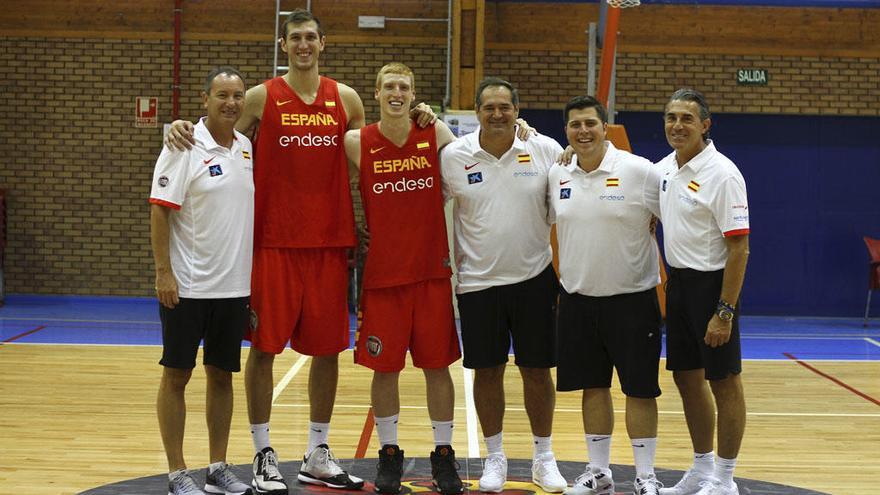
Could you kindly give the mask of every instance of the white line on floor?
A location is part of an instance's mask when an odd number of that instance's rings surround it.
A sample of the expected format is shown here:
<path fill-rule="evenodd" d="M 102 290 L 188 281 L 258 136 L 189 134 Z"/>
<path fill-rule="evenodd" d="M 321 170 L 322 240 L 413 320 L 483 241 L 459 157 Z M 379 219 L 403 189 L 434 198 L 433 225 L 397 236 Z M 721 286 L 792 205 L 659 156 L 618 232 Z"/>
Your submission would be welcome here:
<path fill-rule="evenodd" d="M 309 359 L 309 356 L 302 355 L 291 367 L 284 376 L 274 388 L 273 392 L 272 403 L 274 405 L 276 400 L 281 394 L 287 386 Z"/>
<path fill-rule="evenodd" d="M 869 337 L 866 337 L 863 339 L 874 345 L 880 347 L 880 342 L 874 339 Z"/>

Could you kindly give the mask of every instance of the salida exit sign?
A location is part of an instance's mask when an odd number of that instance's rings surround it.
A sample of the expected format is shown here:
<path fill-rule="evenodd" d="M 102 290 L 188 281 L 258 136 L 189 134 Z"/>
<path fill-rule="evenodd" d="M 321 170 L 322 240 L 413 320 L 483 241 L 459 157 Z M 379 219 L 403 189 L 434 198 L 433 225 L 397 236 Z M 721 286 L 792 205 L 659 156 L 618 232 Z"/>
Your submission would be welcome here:
<path fill-rule="evenodd" d="M 736 75 L 737 84 L 740 85 L 767 86 L 769 79 L 769 75 L 766 69 L 738 69 Z"/>

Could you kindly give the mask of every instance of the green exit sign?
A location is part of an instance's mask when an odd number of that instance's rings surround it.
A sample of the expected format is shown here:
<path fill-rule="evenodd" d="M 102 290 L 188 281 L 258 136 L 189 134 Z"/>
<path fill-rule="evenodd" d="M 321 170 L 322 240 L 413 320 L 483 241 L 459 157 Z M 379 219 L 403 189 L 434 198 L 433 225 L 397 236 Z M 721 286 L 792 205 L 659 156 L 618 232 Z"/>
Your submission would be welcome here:
<path fill-rule="evenodd" d="M 736 76 L 738 85 L 743 85 L 766 86 L 769 80 L 769 75 L 766 69 L 739 69 Z"/>

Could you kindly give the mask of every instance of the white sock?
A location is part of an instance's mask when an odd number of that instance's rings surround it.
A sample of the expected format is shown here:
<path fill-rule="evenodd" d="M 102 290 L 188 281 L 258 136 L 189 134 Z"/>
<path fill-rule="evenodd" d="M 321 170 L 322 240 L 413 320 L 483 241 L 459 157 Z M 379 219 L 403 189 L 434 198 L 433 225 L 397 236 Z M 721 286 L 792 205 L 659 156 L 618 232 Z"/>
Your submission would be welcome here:
<path fill-rule="evenodd" d="M 499 455 L 504 456 L 503 445 L 503 432 L 500 432 L 490 437 L 485 437 L 484 440 L 486 445 L 487 451 L 487 455 Z"/>
<path fill-rule="evenodd" d="M 636 470 L 636 476 L 640 478 L 649 478 L 654 476 L 654 461 L 657 442 L 657 437 L 652 438 L 647 438 L 631 439 L 631 443 L 633 450 L 634 462 Z"/>
<path fill-rule="evenodd" d="M 715 455 L 713 450 L 707 453 L 694 453 L 694 460 L 693 469 L 705 475 L 713 475 L 715 463 Z"/>
<path fill-rule="evenodd" d="M 737 460 L 736 458 L 731 459 L 727 459 L 717 456 L 715 460 L 714 476 L 718 479 L 723 486 L 732 486 L 734 482 L 733 479 L 733 474 Z"/>
<path fill-rule="evenodd" d="M 375 417 L 375 421 L 380 447 L 384 447 L 386 445 L 398 445 L 398 424 L 399 414 L 386 417 Z"/>
<path fill-rule="evenodd" d="M 251 424 L 250 426 L 253 444 L 256 452 L 260 452 L 264 449 L 270 446 L 269 433 L 269 423 Z"/>
<path fill-rule="evenodd" d="M 454 425 L 452 420 L 448 421 L 431 421 L 435 446 L 447 445 L 451 445 Z"/>
<path fill-rule="evenodd" d="M 186 473 L 186 469 L 181 469 L 168 473 L 169 481 L 172 481 L 178 476 Z"/>
<path fill-rule="evenodd" d="M 585 434 L 585 439 L 587 446 L 589 461 L 590 466 L 595 469 L 600 469 L 606 471 L 610 469 L 611 434 L 607 435 Z"/>
<path fill-rule="evenodd" d="M 328 444 L 328 440 L 330 424 L 328 423 L 322 423 L 310 422 L 309 424 L 308 447 L 307 454 L 312 452 L 318 445 L 324 444 Z"/>
<path fill-rule="evenodd" d="M 226 466 L 226 462 L 222 461 L 217 462 L 209 464 L 208 469 L 208 473 L 212 474 L 217 471 L 222 469 Z"/>
<path fill-rule="evenodd" d="M 541 454 L 552 453 L 552 436 L 543 437 L 535 436 L 533 434 L 533 441 L 534 445 L 533 452 L 533 458 L 537 458 Z"/>

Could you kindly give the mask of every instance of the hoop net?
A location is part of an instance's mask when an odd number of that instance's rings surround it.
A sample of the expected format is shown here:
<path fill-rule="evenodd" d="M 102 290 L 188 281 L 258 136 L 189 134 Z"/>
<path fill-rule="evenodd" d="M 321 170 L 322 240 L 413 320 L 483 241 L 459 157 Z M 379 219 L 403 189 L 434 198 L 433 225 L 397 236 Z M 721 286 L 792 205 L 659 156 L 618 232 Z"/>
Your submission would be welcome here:
<path fill-rule="evenodd" d="M 640 0 L 606 0 L 608 6 L 622 9 L 625 8 L 634 7 L 640 5 Z"/>

